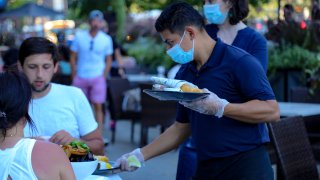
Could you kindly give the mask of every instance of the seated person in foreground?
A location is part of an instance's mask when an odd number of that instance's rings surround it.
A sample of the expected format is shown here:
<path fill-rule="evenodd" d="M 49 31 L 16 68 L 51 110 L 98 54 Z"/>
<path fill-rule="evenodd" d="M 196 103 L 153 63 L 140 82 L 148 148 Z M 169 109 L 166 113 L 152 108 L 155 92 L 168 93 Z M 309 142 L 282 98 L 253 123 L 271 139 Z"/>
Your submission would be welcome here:
<path fill-rule="evenodd" d="M 45 136 L 49 138 L 49 141 L 58 144 L 67 144 L 76 139 L 86 143 L 94 154 L 99 155 L 104 155 L 104 149 L 102 135 L 98 129 L 98 125 L 95 120 L 91 107 L 83 92 L 79 88 L 51 83 L 51 79 L 58 68 L 58 54 L 57 47 L 47 39 L 39 37 L 32 37 L 25 40 L 22 44 L 19 51 L 19 60 L 22 66 L 23 71 L 26 75 L 32 88 L 32 100 L 29 113 L 32 118 L 37 129 L 35 133 L 30 132 L 30 129 L 27 125 L 24 130 L 26 137 L 30 137 Z"/>
<path fill-rule="evenodd" d="M 33 123 L 28 113 L 28 107 L 31 100 L 31 88 L 27 80 L 23 75 L 16 72 L 5 72 L 0 74 L 0 122 L 0 155 L 1 159 L 0 164 L 0 175 L 1 179 L 10 179 L 8 180 L 22 179 L 75 179 L 75 177 L 70 163 L 62 149 L 57 145 L 49 142 L 39 141 L 32 139 L 24 138 L 23 129 L 27 122 L 31 128 L 34 128 Z"/>

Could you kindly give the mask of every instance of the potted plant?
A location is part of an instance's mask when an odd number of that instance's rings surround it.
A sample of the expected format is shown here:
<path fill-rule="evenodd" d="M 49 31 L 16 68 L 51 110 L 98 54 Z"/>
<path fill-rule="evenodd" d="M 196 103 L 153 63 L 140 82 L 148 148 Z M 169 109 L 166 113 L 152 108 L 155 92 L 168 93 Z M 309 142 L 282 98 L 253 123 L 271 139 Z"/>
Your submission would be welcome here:
<path fill-rule="evenodd" d="M 306 86 L 310 80 L 314 80 L 314 77 L 320 66 L 320 57 L 318 53 L 309 50 L 297 45 L 284 45 L 282 46 L 277 46 L 269 48 L 269 60 L 268 73 L 269 79 L 274 90 L 278 100 L 283 101 L 287 101 L 290 88 L 300 86 Z"/>

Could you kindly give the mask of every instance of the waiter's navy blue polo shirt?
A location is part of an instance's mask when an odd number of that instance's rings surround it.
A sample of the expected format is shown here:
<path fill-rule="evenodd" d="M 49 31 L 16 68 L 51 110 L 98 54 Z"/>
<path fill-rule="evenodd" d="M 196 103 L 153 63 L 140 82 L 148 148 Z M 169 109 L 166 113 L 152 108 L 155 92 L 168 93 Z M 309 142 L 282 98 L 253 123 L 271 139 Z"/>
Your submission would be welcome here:
<path fill-rule="evenodd" d="M 198 71 L 194 62 L 187 63 L 181 67 L 176 77 L 178 79 L 183 79 L 196 85 L 200 88 L 206 88 L 210 91 L 215 93 L 219 97 L 225 99 L 231 103 L 243 103 L 254 99 L 263 100 L 275 100 L 274 94 L 263 69 L 259 62 L 255 60 L 253 56 L 238 48 L 225 44 L 218 40 L 206 64 Z M 218 118 L 212 115 L 204 115 L 186 108 L 179 104 L 178 107 L 176 121 L 183 123 L 191 123 L 192 134 L 195 144 L 199 160 L 206 160 L 212 158 L 229 156 L 255 148 L 264 143 L 269 141 L 268 133 L 264 123 L 258 124 L 254 124 L 246 123 L 226 117 Z"/>

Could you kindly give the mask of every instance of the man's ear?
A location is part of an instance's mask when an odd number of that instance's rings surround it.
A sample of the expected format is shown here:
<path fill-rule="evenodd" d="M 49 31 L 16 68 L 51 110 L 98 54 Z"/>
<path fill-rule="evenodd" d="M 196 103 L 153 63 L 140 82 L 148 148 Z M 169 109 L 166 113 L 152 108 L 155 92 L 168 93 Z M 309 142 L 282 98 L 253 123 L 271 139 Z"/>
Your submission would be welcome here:
<path fill-rule="evenodd" d="M 58 71 L 59 67 L 59 62 L 56 62 L 54 66 L 54 73 L 56 73 Z"/>
<path fill-rule="evenodd" d="M 186 34 L 188 34 L 192 41 L 195 37 L 196 31 L 196 30 L 194 26 L 186 26 L 185 30 L 186 32 Z"/>

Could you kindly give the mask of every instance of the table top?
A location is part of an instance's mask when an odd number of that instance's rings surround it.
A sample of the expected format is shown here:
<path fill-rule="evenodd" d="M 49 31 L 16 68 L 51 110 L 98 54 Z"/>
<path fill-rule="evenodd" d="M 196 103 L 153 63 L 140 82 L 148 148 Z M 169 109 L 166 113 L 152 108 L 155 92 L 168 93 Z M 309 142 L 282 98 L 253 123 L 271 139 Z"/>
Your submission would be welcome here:
<path fill-rule="evenodd" d="M 286 102 L 278 102 L 280 111 L 280 116 L 284 117 L 293 116 L 309 116 L 316 115 L 320 114 L 320 104 L 308 103 L 304 103 Z"/>
<path fill-rule="evenodd" d="M 156 76 L 157 75 L 149 74 L 130 74 L 126 75 L 126 76 L 130 82 L 139 83 L 143 83 L 147 82 L 145 83 L 151 82 L 151 78 L 152 76 Z"/>
<path fill-rule="evenodd" d="M 115 174 L 115 175 L 102 176 L 98 175 L 91 175 L 85 178 L 85 180 L 122 180 L 120 176 Z"/>

